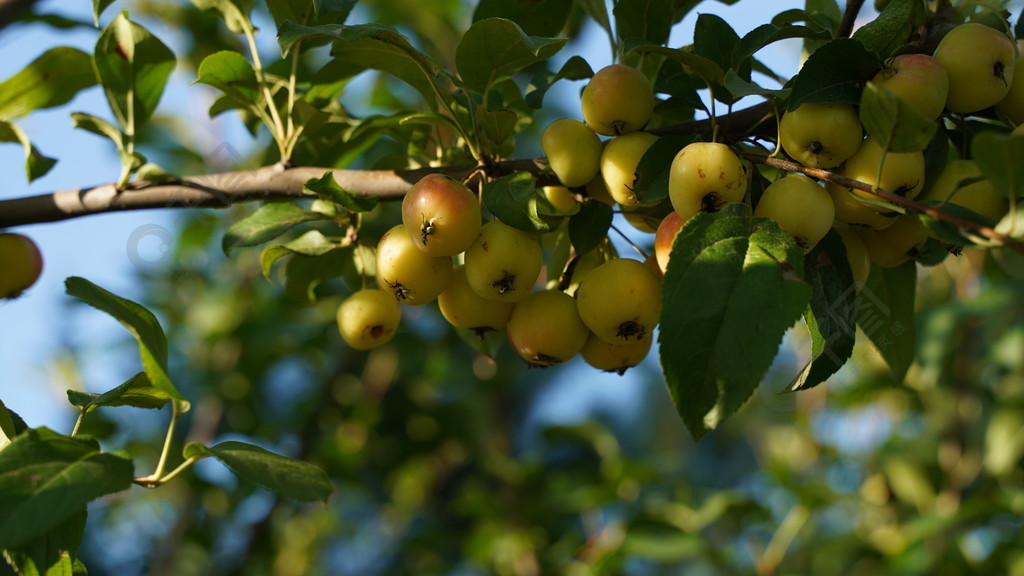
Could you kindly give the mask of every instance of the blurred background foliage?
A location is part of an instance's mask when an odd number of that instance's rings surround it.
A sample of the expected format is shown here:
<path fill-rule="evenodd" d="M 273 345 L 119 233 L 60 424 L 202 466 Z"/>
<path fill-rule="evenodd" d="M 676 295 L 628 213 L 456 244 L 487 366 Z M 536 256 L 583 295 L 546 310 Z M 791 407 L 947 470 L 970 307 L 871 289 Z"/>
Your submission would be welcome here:
<path fill-rule="evenodd" d="M 825 386 L 795 394 L 780 393 L 806 361 L 808 344 L 792 335 L 760 390 L 734 418 L 696 444 L 676 416 L 654 359 L 622 376 L 601 377 L 577 360 L 565 367 L 530 371 L 504 347 L 490 360 L 445 326 L 434 305 L 405 309 L 404 328 L 389 345 L 366 354 L 345 348 L 334 326 L 334 310 L 352 287 L 337 279 L 318 286 L 316 303 L 305 302 L 279 283 L 264 280 L 253 248 L 224 258 L 218 244 L 230 221 L 253 210 L 252 205 L 227 211 L 182 213 L 168 260 L 138 273 L 144 305 L 158 313 L 171 341 L 174 380 L 193 406 L 180 437 L 208 443 L 238 436 L 324 467 L 336 485 L 329 505 L 295 503 L 239 481 L 216 462 L 206 461 L 159 490 L 133 489 L 92 507 L 82 557 L 92 574 L 207 575 L 604 574 L 1024 574 L 1024 285 L 989 280 L 989 263 L 979 253 L 967 253 L 921 275 L 918 302 L 918 361 L 905 382 L 896 385 L 863 334 L 855 359 Z M 396 26 L 444 63 L 469 19 L 464 3 L 454 0 L 361 2 L 361 17 Z M 99 437 L 108 449 L 128 449 L 146 470 L 156 458 L 167 414 L 123 409 L 97 411 L 81 432 Z M 237 39 L 186 3 L 140 2 L 132 14 L 162 21 L 184 36 L 180 62 L 192 67 L 212 51 L 240 48 Z M 379 136 L 352 149 L 328 146 L 299 154 L 300 162 L 353 167 L 388 166 L 388 158 L 408 158 L 410 151 L 393 139 Z M 211 166 L 177 143 L 188 119 L 166 116 L 147 132 L 143 151 L 174 172 L 193 173 Z M 383 77 L 372 77 L 357 101 L 365 109 L 415 108 L 417 95 Z M 72 387 L 87 348 L 71 348 L 59 362 Z M 257 165 L 273 154 L 269 140 L 223 169 Z M 398 218 L 395 206 L 368 215 L 367 230 L 383 229 Z M 534 119 L 535 127 L 564 114 L 553 100 Z M 536 129 L 524 131 L 520 150 L 537 153 Z M 326 52 L 312 52 L 305 67 L 311 75 Z M 124 363 L 135 363 L 133 343 L 123 340 Z M 117 383 L 87 383 L 104 390 Z"/>

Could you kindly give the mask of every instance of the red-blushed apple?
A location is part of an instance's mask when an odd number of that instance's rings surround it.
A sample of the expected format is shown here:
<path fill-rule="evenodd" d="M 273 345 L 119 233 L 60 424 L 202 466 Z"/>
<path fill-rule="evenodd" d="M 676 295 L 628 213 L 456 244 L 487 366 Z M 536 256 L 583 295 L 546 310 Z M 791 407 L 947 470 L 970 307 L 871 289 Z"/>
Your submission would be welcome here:
<path fill-rule="evenodd" d="M 941 63 L 933 57 L 925 54 L 910 53 L 898 55 L 889 59 L 870 82 L 889 91 L 911 105 L 923 114 L 931 118 L 938 118 L 944 110 L 949 89 L 949 78 Z"/>
<path fill-rule="evenodd" d="M 662 274 L 666 272 L 675 238 L 685 222 L 678 212 L 673 211 L 666 215 L 659 225 L 655 233 L 655 257 Z"/>
<path fill-rule="evenodd" d="M 949 91 L 945 108 L 956 113 L 971 113 L 983 110 L 996 104 L 1006 97 L 1013 82 L 1016 53 L 1013 43 L 1007 35 L 982 23 L 970 22 L 953 27 L 940 41 L 933 54 L 946 71 L 949 79 Z"/>
<path fill-rule="evenodd" d="M 463 252 L 474 243 L 481 227 L 481 212 L 478 198 L 462 183 L 445 175 L 434 173 L 421 178 L 405 195 L 402 202 L 402 221 L 416 247 L 428 255 L 436 257 L 451 256 Z"/>

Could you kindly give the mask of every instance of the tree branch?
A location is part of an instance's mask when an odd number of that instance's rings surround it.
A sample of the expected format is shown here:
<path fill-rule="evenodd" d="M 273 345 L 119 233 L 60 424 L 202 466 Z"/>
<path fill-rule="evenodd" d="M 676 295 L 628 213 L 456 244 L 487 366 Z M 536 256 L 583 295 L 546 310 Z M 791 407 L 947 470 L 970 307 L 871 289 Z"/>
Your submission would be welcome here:
<path fill-rule="evenodd" d="M 768 157 L 744 152 L 743 157 L 751 161 L 793 172 L 801 173 L 814 178 L 830 181 L 841 186 L 870 193 L 892 204 L 913 210 L 927 215 L 933 218 L 946 221 L 959 227 L 971 230 L 985 237 L 998 241 L 1003 245 L 1019 253 L 1024 254 L 1024 244 L 987 226 L 976 223 L 939 210 L 934 207 L 867 184 L 826 170 L 804 166 L 798 163 L 774 157 Z"/>
<path fill-rule="evenodd" d="M 253 170 L 196 176 L 168 183 L 135 183 L 128 189 L 119 190 L 113 182 L 91 188 L 69 189 L 36 196 L 0 201 L 0 228 L 56 221 L 116 211 L 131 210 L 210 207 L 219 208 L 242 202 L 262 200 L 310 198 L 303 191 L 305 182 L 313 178 L 319 178 L 332 169 L 312 167 L 285 168 L 279 164 Z M 404 171 L 366 170 L 333 170 L 333 175 L 339 186 L 361 197 L 374 197 L 386 201 L 400 200 L 411 185 L 428 173 L 440 172 L 464 181 L 476 167 L 452 167 L 448 168 L 428 168 Z M 536 159 L 503 162 L 496 165 L 496 175 L 524 170 L 538 175 L 546 164 Z"/>
<path fill-rule="evenodd" d="M 837 37 L 842 38 L 847 38 L 851 36 L 858 16 L 865 0 L 847 0 L 845 11 L 837 33 Z"/>
<path fill-rule="evenodd" d="M 221 208 L 248 201 L 309 198 L 302 190 L 307 179 L 322 177 L 330 168 L 312 167 L 285 168 L 281 164 L 251 170 L 196 176 L 165 183 L 136 182 L 121 190 L 113 183 L 84 188 L 70 189 L 34 196 L 0 201 L 0 228 L 57 221 L 97 214 L 127 210 L 212 207 Z M 465 181 L 480 167 L 462 166 L 401 171 L 373 170 L 333 170 L 334 177 L 339 186 L 361 197 L 375 197 L 387 202 L 400 200 L 411 185 L 427 174 L 439 172 Z M 765 122 L 773 115 L 773 103 L 766 102 L 715 118 L 721 134 L 745 136 L 758 129 L 763 137 L 774 134 L 775 122 Z M 553 177 L 542 173 L 547 166 L 544 158 L 501 161 L 488 168 L 488 176 L 493 177 L 524 170 L 540 177 L 539 185 L 557 184 Z M 649 130 L 656 135 L 679 134 L 711 134 L 711 120 L 701 120 Z"/>

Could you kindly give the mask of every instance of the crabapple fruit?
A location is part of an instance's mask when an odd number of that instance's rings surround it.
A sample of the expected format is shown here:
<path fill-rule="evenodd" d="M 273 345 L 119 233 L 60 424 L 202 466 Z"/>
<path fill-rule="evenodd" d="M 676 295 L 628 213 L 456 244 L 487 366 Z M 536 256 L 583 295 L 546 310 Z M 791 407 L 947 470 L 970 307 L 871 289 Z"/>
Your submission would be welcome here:
<path fill-rule="evenodd" d="M 925 54 L 908 53 L 898 55 L 888 60 L 881 71 L 876 74 L 870 82 L 880 87 L 886 89 L 899 98 L 904 100 L 923 114 L 933 119 L 938 118 L 944 110 L 949 89 L 949 78 L 941 63 L 933 57 Z"/>
<path fill-rule="evenodd" d="M 569 118 L 563 118 L 554 121 L 545 128 L 541 138 L 541 145 L 550 167 L 563 185 L 567 187 L 582 187 L 598 173 L 600 157 L 602 152 L 602 143 L 593 130 L 582 122 Z"/>
<path fill-rule="evenodd" d="M 933 54 L 946 71 L 949 79 L 949 90 L 945 107 L 953 113 L 970 113 L 980 111 L 995 105 L 1006 97 L 1013 82 L 1016 53 L 1014 44 L 1007 35 L 993 28 L 977 22 L 969 22 L 954 27 L 940 41 Z"/>
<path fill-rule="evenodd" d="M 743 201 L 747 188 L 747 175 L 741 160 L 727 145 L 713 142 L 695 142 L 687 145 L 677 153 L 671 164 L 668 184 L 671 204 L 676 212 L 686 221 L 699 212 L 717 212 L 724 204 Z"/>
<path fill-rule="evenodd" d="M 765 189 L 753 213 L 754 217 L 763 217 L 772 219 L 784 230 L 792 235 L 805 252 L 809 252 L 831 228 L 834 220 L 835 208 L 831 198 L 826 190 L 809 177 L 801 174 L 793 174 L 775 181 Z"/>
<path fill-rule="evenodd" d="M 661 280 L 642 262 L 627 258 L 612 258 L 588 273 L 576 294 L 577 307 L 583 321 L 596 336 L 609 343 L 619 343 L 650 338 L 659 319 L 661 307 Z"/>
<path fill-rule="evenodd" d="M 483 226 L 477 242 L 465 252 L 465 269 L 468 282 L 472 289 L 484 299 L 502 302 L 517 302 L 526 297 L 539 277 L 543 264 L 543 251 L 537 238 L 530 233 L 512 227 L 498 220 L 493 220 Z"/>
<path fill-rule="evenodd" d="M 403 224 L 398 224 L 386 232 L 378 242 L 376 253 L 376 280 L 379 288 L 393 295 L 400 302 L 409 305 L 422 305 L 435 299 L 450 282 L 453 266 L 450 256 L 437 257 L 432 256 L 419 249 Z"/>
<path fill-rule="evenodd" d="M 616 136 L 640 130 L 647 124 L 653 113 L 655 98 L 652 84 L 639 70 L 622 64 L 612 64 L 596 72 L 581 93 L 581 108 L 584 121 L 594 132 L 606 136 Z"/>
<path fill-rule="evenodd" d="M 574 299 L 566 293 L 555 290 L 546 290 L 531 293 L 515 305 L 507 326 L 508 341 L 516 353 L 532 366 L 550 366 L 564 363 L 580 352 L 590 332 L 579 316 Z"/>
<path fill-rule="evenodd" d="M 467 278 L 465 265 L 454 268 L 451 280 L 448 285 L 438 297 L 438 302 L 441 313 L 449 323 L 457 328 L 470 330 L 482 337 L 485 333 L 504 328 L 507 324 L 515 304 L 509 302 L 496 302 L 485 299 L 476 293 L 470 286 Z"/>
<path fill-rule="evenodd" d="M 621 206 L 632 207 L 643 205 L 636 197 L 634 188 L 637 177 L 636 172 L 640 160 L 657 139 L 657 136 L 644 132 L 632 132 L 612 139 L 605 146 L 600 158 L 600 173 L 612 198 Z"/>
<path fill-rule="evenodd" d="M 402 201 L 402 221 L 417 248 L 431 256 L 451 256 L 465 251 L 476 239 L 481 227 L 481 213 L 478 199 L 464 184 L 450 177 L 437 173 L 424 176 L 407 192 Z"/>
<path fill-rule="evenodd" d="M 852 105 L 843 103 L 804 103 L 794 110 L 785 112 L 779 124 L 779 140 L 786 153 L 796 161 L 808 167 L 828 169 L 837 167 L 857 152 L 863 139 L 863 129 L 857 111 Z"/>
<path fill-rule="evenodd" d="M 42 256 L 35 242 L 26 236 L 15 233 L 0 233 L 0 300 L 16 298 L 35 283 L 41 275 L 43 264 Z"/>
<path fill-rule="evenodd" d="M 621 343 L 609 343 L 591 333 L 580 352 L 581 356 L 587 364 L 599 370 L 610 372 L 615 372 L 621 375 L 628 369 L 637 365 L 645 359 L 652 346 L 653 338 L 626 341 Z"/>
<path fill-rule="evenodd" d="M 337 325 L 342 338 L 352 349 L 367 350 L 383 345 L 391 339 L 396 331 L 401 317 L 401 308 L 397 300 L 390 294 L 382 290 L 369 288 L 360 290 L 352 294 L 344 300 L 337 310 Z"/>

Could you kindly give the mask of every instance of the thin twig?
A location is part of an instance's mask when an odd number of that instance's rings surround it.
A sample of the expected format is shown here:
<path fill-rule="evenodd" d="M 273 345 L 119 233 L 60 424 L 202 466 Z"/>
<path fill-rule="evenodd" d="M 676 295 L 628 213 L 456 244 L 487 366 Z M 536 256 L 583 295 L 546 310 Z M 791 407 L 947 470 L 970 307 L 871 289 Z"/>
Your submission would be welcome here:
<path fill-rule="evenodd" d="M 842 38 L 846 38 L 851 36 L 858 16 L 865 0 L 847 0 L 846 9 L 839 27 L 837 31 L 837 37 Z"/>

